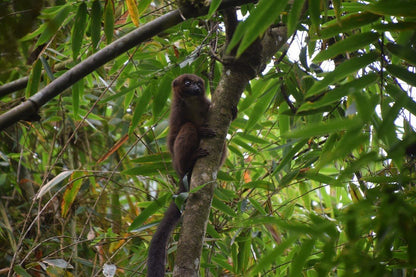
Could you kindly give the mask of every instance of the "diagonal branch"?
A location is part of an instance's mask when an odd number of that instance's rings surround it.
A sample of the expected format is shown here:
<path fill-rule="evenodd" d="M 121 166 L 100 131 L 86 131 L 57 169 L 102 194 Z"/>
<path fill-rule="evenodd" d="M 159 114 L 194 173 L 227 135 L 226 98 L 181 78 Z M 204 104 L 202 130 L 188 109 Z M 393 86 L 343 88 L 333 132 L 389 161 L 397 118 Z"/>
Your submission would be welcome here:
<path fill-rule="evenodd" d="M 58 95 L 75 83 L 95 70 L 118 56 L 141 43 L 165 30 L 182 22 L 187 18 L 194 18 L 206 14 L 209 9 L 203 9 L 188 11 L 179 9 L 170 12 L 144 25 L 112 43 L 75 66 L 56 79 L 32 96 L 26 101 L 6 112 L 0 115 L 0 131 L 1 131 L 22 119 L 29 118 L 37 113 L 39 108 Z M 220 9 L 224 9 L 230 7 L 255 2 L 255 0 L 223 0 Z"/>

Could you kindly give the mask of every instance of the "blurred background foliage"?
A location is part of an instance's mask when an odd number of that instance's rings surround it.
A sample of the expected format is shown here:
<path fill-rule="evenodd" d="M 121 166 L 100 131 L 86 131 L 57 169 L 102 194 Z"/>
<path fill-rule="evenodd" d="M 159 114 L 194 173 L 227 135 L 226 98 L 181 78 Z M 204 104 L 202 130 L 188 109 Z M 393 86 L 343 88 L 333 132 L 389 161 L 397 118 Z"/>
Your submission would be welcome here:
<path fill-rule="evenodd" d="M 228 138 L 229 156 L 220 173 L 201 261 L 200 276 L 414 276 L 416 264 L 416 204 L 415 169 L 416 141 L 414 129 L 416 74 L 416 3 L 411 0 L 330 1 L 314 0 L 262 0 L 239 7 L 240 18 L 246 18 L 237 31 L 234 39 L 241 52 L 271 24 L 285 24 L 288 28 L 289 41 L 274 57 L 262 75 L 252 80 L 240 100 L 238 117 L 230 126 Z M 156 225 L 176 189 L 174 173 L 166 146 L 171 81 L 179 74 L 193 72 L 206 79 L 208 93 L 214 92 L 223 68 L 215 55 L 220 55 L 225 42 L 221 13 L 213 12 L 208 16 L 186 21 L 161 33 L 103 66 L 41 108 L 41 122 L 21 122 L 0 133 L 0 272 L 7 273 L 11 265 L 15 275 L 28 276 L 94 276 L 103 272 L 109 276 L 136 276 L 144 273 L 148 246 Z M 171 1 L 158 0 L 93 1 L 8 1 L 0 3 L 0 84 L 29 77 L 25 88 L 0 98 L 0 112 L 4 112 L 35 93 L 69 68 L 123 35 L 175 8 Z M 169 251 L 168 266 L 172 270 L 178 232 L 174 233 Z"/>

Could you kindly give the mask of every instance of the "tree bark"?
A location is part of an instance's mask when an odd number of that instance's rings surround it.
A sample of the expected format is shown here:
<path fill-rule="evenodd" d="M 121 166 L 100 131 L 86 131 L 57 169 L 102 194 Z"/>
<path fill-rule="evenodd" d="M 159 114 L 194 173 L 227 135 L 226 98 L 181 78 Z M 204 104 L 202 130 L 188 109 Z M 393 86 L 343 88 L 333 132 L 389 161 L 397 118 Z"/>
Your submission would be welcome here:
<path fill-rule="evenodd" d="M 250 80 L 263 71 L 265 67 L 272 57 L 287 41 L 286 27 L 270 28 L 261 40 L 256 41 L 237 59 L 231 55 L 227 57 L 221 79 L 212 98 L 212 104 L 208 125 L 217 133 L 216 137 L 202 140 L 201 147 L 208 150 L 210 155 L 198 160 L 193 168 L 191 184 L 191 189 L 202 186 L 203 188 L 189 195 L 184 213 L 181 232 L 177 250 L 173 277 L 183 277 L 198 276 L 203 243 L 212 201 L 216 184 L 216 180 L 222 149 L 232 118 L 232 111 L 237 105 L 243 91 Z M 231 38 L 236 22 L 235 11 L 227 10 L 224 15 L 227 32 L 227 42 Z"/>

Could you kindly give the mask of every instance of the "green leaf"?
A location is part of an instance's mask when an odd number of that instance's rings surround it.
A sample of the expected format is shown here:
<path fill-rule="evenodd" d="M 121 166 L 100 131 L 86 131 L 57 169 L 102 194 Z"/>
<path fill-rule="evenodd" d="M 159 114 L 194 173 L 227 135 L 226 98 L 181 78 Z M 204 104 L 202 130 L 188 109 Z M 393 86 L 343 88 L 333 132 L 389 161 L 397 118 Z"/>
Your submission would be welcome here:
<path fill-rule="evenodd" d="M 413 17 L 415 16 L 416 6 L 416 2 L 413 0 L 394 0 L 396 1 L 388 0 L 380 0 L 374 2 L 369 5 L 365 6 L 366 10 L 376 14 L 383 15 L 401 16 L 406 17 L 406 16 Z"/>
<path fill-rule="evenodd" d="M 345 83 L 340 86 L 328 91 L 324 96 L 317 101 L 313 102 L 305 102 L 297 111 L 297 113 L 301 114 L 306 111 L 315 110 L 329 105 L 335 102 L 340 101 L 341 98 L 351 94 L 351 93 L 358 92 L 374 83 L 378 80 L 379 75 L 374 73 L 370 73 L 352 81 Z"/>
<path fill-rule="evenodd" d="M 373 24 L 372 27 L 376 30 L 380 32 L 387 32 L 385 31 L 395 32 L 410 31 L 416 29 L 416 22 L 403 22 L 391 23 L 393 22 L 386 23 L 382 22 L 384 23 Z"/>
<path fill-rule="evenodd" d="M 399 44 L 388 43 L 386 46 L 389 51 L 393 54 L 404 60 L 409 62 L 413 64 L 414 65 L 416 65 L 416 50 L 413 50 L 411 47 L 399 45 Z"/>
<path fill-rule="evenodd" d="M 407 70 L 407 69 L 398 65 L 390 64 L 386 66 L 387 71 L 391 74 L 395 76 L 408 84 L 414 87 L 416 87 L 416 74 Z"/>
<path fill-rule="evenodd" d="M 353 129 L 360 128 L 362 124 L 361 120 L 357 118 L 343 118 L 341 119 L 334 119 L 322 122 L 312 123 L 304 127 L 293 130 L 282 135 L 283 137 L 288 138 L 306 138 L 308 139 L 317 136 L 321 136 L 341 131 Z"/>
<path fill-rule="evenodd" d="M 344 159 L 348 155 L 361 146 L 367 141 L 369 141 L 368 135 L 360 133 L 356 130 L 352 130 L 343 135 L 341 139 L 337 144 L 334 149 L 331 149 L 331 151 L 327 151 L 323 153 L 321 157 L 317 166 L 318 169 L 323 167 L 323 166 L 328 164 L 333 161 L 340 159 Z"/>
<path fill-rule="evenodd" d="M 140 227 L 147 219 L 161 208 L 164 207 L 167 202 L 171 199 L 172 199 L 172 195 L 168 193 L 162 196 L 155 200 L 146 208 L 140 213 L 140 215 L 135 218 L 131 224 L 128 229 L 129 232 L 134 230 Z"/>
<path fill-rule="evenodd" d="M 257 122 L 261 117 L 263 117 L 265 112 L 269 106 L 272 100 L 276 93 L 276 87 L 277 85 L 280 81 L 277 79 L 273 79 L 269 80 L 268 84 L 264 89 L 264 95 L 260 96 L 256 103 L 254 107 L 253 107 L 246 125 L 245 130 L 246 131 L 250 130 Z"/>
<path fill-rule="evenodd" d="M 114 29 L 114 12 L 113 1 L 107 1 L 106 4 L 104 12 L 104 32 L 106 36 L 106 40 L 107 44 L 110 44 L 112 41 Z"/>
<path fill-rule="evenodd" d="M 67 19 L 68 19 L 68 15 L 72 8 L 71 4 L 67 4 L 62 6 L 62 7 L 56 15 L 55 17 L 50 20 L 47 24 L 46 28 L 39 38 L 36 44 L 38 46 L 43 44 L 47 42 L 52 36 L 56 35 L 57 30 L 61 27 L 62 23 Z"/>
<path fill-rule="evenodd" d="M 150 162 L 154 163 L 161 162 L 165 162 L 170 163 L 171 157 L 170 153 L 168 152 L 161 152 L 159 153 L 155 153 L 157 154 L 143 156 L 136 159 L 134 159 L 133 158 L 132 163 L 138 164 L 136 163 L 146 163 Z"/>
<path fill-rule="evenodd" d="M 101 7 L 100 0 L 96 0 L 92 3 L 91 14 L 91 22 L 90 26 L 92 45 L 94 51 L 96 49 L 100 40 L 101 26 L 102 9 Z"/>
<path fill-rule="evenodd" d="M 407 93 L 402 90 L 396 86 L 391 84 L 387 84 L 386 89 L 387 93 L 393 97 L 396 101 L 402 103 L 404 108 L 406 109 L 414 115 L 416 115 L 416 104 L 411 97 L 408 96 Z"/>
<path fill-rule="evenodd" d="M 140 0 L 138 4 L 138 10 L 140 15 L 145 11 L 152 1 L 153 0 Z"/>
<path fill-rule="evenodd" d="M 299 20 L 304 3 L 307 0 L 296 0 L 298 1 L 293 1 L 292 5 L 291 10 L 288 14 L 287 31 L 288 37 L 289 37 L 293 34 L 296 29 L 297 25 L 299 24 Z"/>
<path fill-rule="evenodd" d="M 379 19 L 380 16 L 367 12 L 361 12 L 363 13 L 358 13 L 350 15 L 343 16 L 339 22 L 337 19 L 332 20 L 321 27 L 319 39 L 325 39 L 330 38 L 338 35 L 341 33 L 352 31 L 352 30 L 369 24 Z"/>
<path fill-rule="evenodd" d="M 289 272 L 289 277 L 296 277 L 301 276 L 302 270 L 303 270 L 307 260 L 311 254 L 312 251 L 315 244 L 315 239 L 306 239 L 308 240 L 303 240 L 300 246 L 301 247 L 299 252 L 294 256 Z"/>
<path fill-rule="evenodd" d="M 305 178 L 313 180 L 320 183 L 326 184 L 331 186 L 335 186 L 340 187 L 344 185 L 341 182 L 334 178 L 320 173 L 312 172 L 308 171 L 310 172 L 305 172 L 303 175 Z"/>
<path fill-rule="evenodd" d="M 320 22 L 321 4 L 321 0 L 308 0 L 309 4 L 308 7 L 308 11 L 310 16 L 311 24 L 312 29 L 317 33 L 319 33 L 320 26 Z"/>
<path fill-rule="evenodd" d="M 166 107 L 166 103 L 168 98 L 171 93 L 171 86 L 172 80 L 170 76 L 166 74 L 159 83 L 159 85 L 157 89 L 157 91 L 154 96 L 153 105 L 153 117 L 157 117 L 163 109 L 164 108 Z"/>
<path fill-rule="evenodd" d="M 149 84 L 145 90 L 143 92 L 141 96 L 136 99 L 135 107 L 131 124 L 129 128 L 129 134 L 132 134 L 134 130 L 140 121 L 142 115 L 149 107 L 152 94 L 154 90 L 154 86 L 150 84 Z"/>
<path fill-rule="evenodd" d="M 75 21 L 72 30 L 72 47 L 73 59 L 76 60 L 80 51 L 85 31 L 86 26 L 87 14 L 87 6 L 85 2 L 81 2 L 79 6 L 75 17 Z"/>
<path fill-rule="evenodd" d="M 31 277 L 32 275 L 27 272 L 22 266 L 18 265 L 17 265 L 13 267 L 13 269 L 15 272 L 16 273 L 20 276 L 27 277 Z"/>
<path fill-rule="evenodd" d="M 305 98 L 309 98 L 316 95 L 320 94 L 323 90 L 327 90 L 329 86 L 344 78 L 350 74 L 356 72 L 360 69 L 364 69 L 367 65 L 377 60 L 378 54 L 374 52 L 371 52 L 358 57 L 355 57 L 342 63 L 337 67 L 333 71 L 326 74 L 323 80 L 316 82 L 308 91 L 305 96 Z"/>
<path fill-rule="evenodd" d="M 210 4 L 210 5 L 207 17 L 209 18 L 213 17 L 212 16 L 218 8 L 220 6 L 221 2 L 221 0 L 212 0 Z"/>
<path fill-rule="evenodd" d="M 257 5 L 255 9 L 251 11 L 250 16 L 244 21 L 238 24 L 237 28 L 233 36 L 227 49 L 228 52 L 231 52 L 234 47 L 240 42 L 237 52 L 237 56 L 240 56 L 258 37 L 262 35 L 271 24 L 278 18 L 280 18 L 280 14 L 286 6 L 288 0 L 261 0 Z"/>
<path fill-rule="evenodd" d="M 83 94 L 84 84 L 83 79 L 81 79 L 72 86 L 72 106 L 75 119 L 76 118 L 77 118 L 79 110 L 80 104 L 80 99 L 81 99 Z"/>
<path fill-rule="evenodd" d="M 308 139 L 303 139 L 305 140 L 302 140 L 297 143 L 292 147 L 290 149 L 284 156 L 274 171 L 273 175 L 274 175 L 280 172 L 280 170 L 284 168 L 287 164 L 288 165 L 290 166 L 290 162 L 293 158 L 296 153 L 306 144 L 307 144 Z"/>
<path fill-rule="evenodd" d="M 251 271 L 250 277 L 251 276 L 256 276 L 261 272 L 267 270 L 275 261 L 276 263 L 276 258 L 281 256 L 284 254 L 285 250 L 292 246 L 297 239 L 299 238 L 299 234 L 291 234 L 291 236 L 286 239 L 286 240 L 279 244 L 270 251 L 270 250 L 264 253 Z"/>
<path fill-rule="evenodd" d="M 29 77 L 28 85 L 27 85 L 25 94 L 26 98 L 28 98 L 33 95 L 38 91 L 42 73 L 42 63 L 40 60 L 36 60 L 32 67 L 32 70 Z"/>
<path fill-rule="evenodd" d="M 214 197 L 212 201 L 212 207 L 221 211 L 225 214 L 226 214 L 232 217 L 236 217 L 237 215 L 231 208 L 216 197 Z"/>
<path fill-rule="evenodd" d="M 367 33 L 362 33 L 351 36 L 343 40 L 337 42 L 324 51 L 321 51 L 312 61 L 317 62 L 323 61 L 344 53 L 352 52 L 363 47 L 367 47 L 373 42 L 377 40 L 379 36 L 377 33 L 369 32 L 365 32 Z"/>
<path fill-rule="evenodd" d="M 338 179 L 342 182 L 344 178 L 347 181 L 351 180 L 351 175 L 359 171 L 363 168 L 377 161 L 378 155 L 377 157 L 377 153 L 372 151 L 372 152 L 367 153 L 363 153 L 359 158 L 349 163 L 347 167 L 343 170 L 341 172 Z"/>
<path fill-rule="evenodd" d="M 160 171 L 165 172 L 167 168 L 168 169 L 171 169 L 170 163 L 162 162 L 156 162 L 154 163 L 145 163 L 132 168 L 127 169 L 121 172 L 122 174 L 129 175 L 150 176 L 156 176 L 160 175 Z"/>

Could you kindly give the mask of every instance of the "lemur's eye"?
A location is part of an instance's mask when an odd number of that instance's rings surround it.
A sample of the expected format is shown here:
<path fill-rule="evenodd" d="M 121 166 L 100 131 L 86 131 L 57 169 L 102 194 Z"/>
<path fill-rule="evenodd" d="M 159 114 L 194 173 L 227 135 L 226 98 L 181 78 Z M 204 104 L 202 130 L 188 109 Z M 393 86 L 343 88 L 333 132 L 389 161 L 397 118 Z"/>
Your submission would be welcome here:
<path fill-rule="evenodd" d="M 184 83 L 184 85 L 188 87 L 189 86 L 191 85 L 191 81 L 189 80 L 185 80 Z"/>

